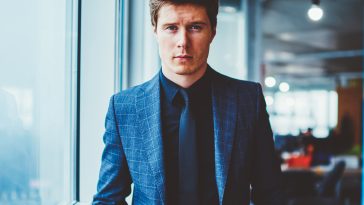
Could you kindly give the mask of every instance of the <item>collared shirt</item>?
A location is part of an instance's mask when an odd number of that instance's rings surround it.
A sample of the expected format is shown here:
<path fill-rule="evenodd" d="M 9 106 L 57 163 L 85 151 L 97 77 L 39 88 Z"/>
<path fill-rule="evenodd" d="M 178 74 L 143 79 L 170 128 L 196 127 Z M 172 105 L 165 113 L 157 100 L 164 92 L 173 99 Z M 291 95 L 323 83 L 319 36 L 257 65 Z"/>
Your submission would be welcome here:
<path fill-rule="evenodd" d="M 194 83 L 191 87 L 187 89 L 190 95 L 191 106 L 196 118 L 196 126 L 199 169 L 199 195 L 201 200 L 201 204 L 212 205 L 218 204 L 218 198 L 216 181 L 215 176 L 214 143 L 213 121 L 212 112 L 211 82 L 209 75 L 209 67 L 203 77 Z M 179 124 L 180 117 L 183 106 L 183 100 L 181 96 L 177 94 L 181 87 L 176 84 L 165 77 L 160 70 L 161 96 L 162 126 L 162 130 L 166 178 L 166 192 L 167 204 L 178 204 L 178 146 Z"/>

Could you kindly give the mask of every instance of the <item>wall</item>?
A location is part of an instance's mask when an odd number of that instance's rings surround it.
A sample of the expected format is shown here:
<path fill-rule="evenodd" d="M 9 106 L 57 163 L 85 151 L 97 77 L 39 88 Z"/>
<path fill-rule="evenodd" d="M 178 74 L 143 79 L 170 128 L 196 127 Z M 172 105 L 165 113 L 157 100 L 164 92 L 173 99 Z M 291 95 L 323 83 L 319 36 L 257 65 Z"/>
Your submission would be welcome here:
<path fill-rule="evenodd" d="M 343 117 L 347 114 L 351 119 L 353 123 L 354 135 L 354 141 L 356 144 L 361 143 L 362 133 L 362 96 L 363 92 L 362 87 L 362 80 L 352 80 L 345 86 L 339 87 L 337 88 L 338 98 L 338 124 L 339 132 L 341 126 Z"/>
<path fill-rule="evenodd" d="M 81 72 L 80 121 L 80 134 L 80 202 L 90 202 L 93 196 L 96 192 L 96 187 L 99 171 L 103 146 L 102 138 L 104 130 L 104 122 L 110 96 L 114 93 L 115 59 L 114 55 L 115 49 L 115 1 L 109 1 L 90 0 L 86 1 L 82 1 L 81 60 Z"/>

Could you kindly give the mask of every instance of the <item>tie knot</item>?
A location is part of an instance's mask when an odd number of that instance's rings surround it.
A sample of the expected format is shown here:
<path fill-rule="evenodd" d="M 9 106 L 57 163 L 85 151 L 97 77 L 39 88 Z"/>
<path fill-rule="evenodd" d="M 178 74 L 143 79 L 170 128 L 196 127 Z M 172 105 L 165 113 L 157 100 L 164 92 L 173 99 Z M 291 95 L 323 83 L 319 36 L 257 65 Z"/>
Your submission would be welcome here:
<path fill-rule="evenodd" d="M 191 101 L 188 91 L 185 89 L 180 89 L 180 91 L 179 91 L 181 96 L 183 100 L 186 105 L 189 104 L 190 104 L 190 99 Z"/>

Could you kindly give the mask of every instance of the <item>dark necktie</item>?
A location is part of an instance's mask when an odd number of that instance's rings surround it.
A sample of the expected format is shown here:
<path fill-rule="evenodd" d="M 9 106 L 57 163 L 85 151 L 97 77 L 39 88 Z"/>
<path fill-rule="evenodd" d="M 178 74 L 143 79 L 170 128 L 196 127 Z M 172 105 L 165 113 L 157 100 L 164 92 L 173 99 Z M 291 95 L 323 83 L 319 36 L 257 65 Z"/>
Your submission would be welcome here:
<path fill-rule="evenodd" d="M 186 90 L 182 89 L 181 88 L 180 93 L 183 98 L 184 102 L 184 106 L 181 115 L 180 119 L 179 134 L 179 199 L 180 205 L 199 205 L 198 194 L 198 164 L 196 130 L 196 120 L 191 109 L 190 99 Z"/>

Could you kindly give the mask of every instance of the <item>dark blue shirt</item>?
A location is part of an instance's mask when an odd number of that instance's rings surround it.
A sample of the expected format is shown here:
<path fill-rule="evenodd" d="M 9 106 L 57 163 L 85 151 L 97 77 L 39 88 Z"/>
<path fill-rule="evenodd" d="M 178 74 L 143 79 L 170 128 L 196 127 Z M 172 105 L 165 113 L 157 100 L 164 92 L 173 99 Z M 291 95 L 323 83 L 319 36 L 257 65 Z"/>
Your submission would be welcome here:
<path fill-rule="evenodd" d="M 218 204 L 218 198 L 216 181 L 215 176 L 214 143 L 213 121 L 212 110 L 211 81 L 209 75 L 209 67 L 204 75 L 204 76 L 192 85 L 188 90 L 191 101 L 191 106 L 196 118 L 198 159 L 199 165 L 199 195 L 201 200 L 201 204 L 206 205 L 213 205 Z M 180 117 L 183 106 L 183 98 L 178 94 L 178 90 L 182 88 L 165 77 L 160 70 L 161 94 L 162 130 L 164 153 L 164 159 L 166 178 L 166 192 L 167 204 L 178 204 L 178 147 L 179 123 Z"/>

